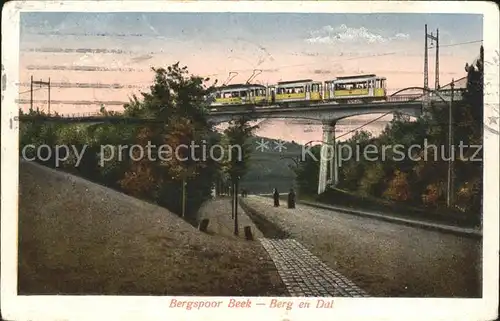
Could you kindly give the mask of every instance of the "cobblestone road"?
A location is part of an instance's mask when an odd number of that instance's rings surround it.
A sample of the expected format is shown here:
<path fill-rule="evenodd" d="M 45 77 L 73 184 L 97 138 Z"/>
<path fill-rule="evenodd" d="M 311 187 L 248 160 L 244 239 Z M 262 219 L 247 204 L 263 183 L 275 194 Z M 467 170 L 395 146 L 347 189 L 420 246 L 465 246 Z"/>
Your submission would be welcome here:
<path fill-rule="evenodd" d="M 482 240 L 449 234 L 358 216 L 298 204 L 296 209 L 291 210 L 283 206 L 277 208 L 272 206 L 272 199 L 260 197 L 249 197 L 244 200 L 247 206 L 299 242 L 331 268 L 340 272 L 374 297 L 481 297 L 482 251 Z"/>
<path fill-rule="evenodd" d="M 352 282 L 338 272 L 333 270 L 321 261 L 297 241 L 293 239 L 269 239 L 261 238 L 260 241 L 273 260 L 281 277 L 287 288 L 291 296 L 310 297 L 324 297 L 328 296 L 337 297 L 366 297 L 368 294 L 358 287 Z"/>

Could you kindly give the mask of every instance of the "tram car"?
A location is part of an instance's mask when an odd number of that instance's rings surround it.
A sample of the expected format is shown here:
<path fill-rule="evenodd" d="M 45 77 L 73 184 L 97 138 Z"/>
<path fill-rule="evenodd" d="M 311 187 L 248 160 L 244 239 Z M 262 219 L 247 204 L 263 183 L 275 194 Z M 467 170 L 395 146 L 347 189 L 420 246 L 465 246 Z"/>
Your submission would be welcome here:
<path fill-rule="evenodd" d="M 281 104 L 288 105 L 291 103 L 298 102 L 302 103 L 307 102 L 320 102 L 322 99 L 322 83 L 309 79 L 304 80 L 277 82 L 279 84 L 269 87 L 270 101 L 273 104 Z"/>
<path fill-rule="evenodd" d="M 356 100 L 369 101 L 386 100 L 386 77 L 378 77 L 374 74 L 369 75 L 350 76 L 344 77 L 338 77 L 333 80 L 325 81 L 324 100 L 328 101 L 331 100 L 335 100 L 341 102 L 348 100 Z"/>
<path fill-rule="evenodd" d="M 218 107 L 241 106 L 256 106 L 277 105 L 285 107 L 296 105 L 305 105 L 313 103 L 324 103 L 328 102 L 341 103 L 369 102 L 386 100 L 387 96 L 386 89 L 386 78 L 377 76 L 373 74 L 362 75 L 339 77 L 323 82 L 310 79 L 278 82 L 276 85 L 272 85 L 267 87 L 259 84 L 238 84 L 228 85 L 217 88 L 210 98 L 210 105 L 214 111 Z"/>
<path fill-rule="evenodd" d="M 216 89 L 211 98 L 211 107 L 225 106 L 234 105 L 263 105 L 267 104 L 268 100 L 267 87 L 262 85 L 254 84 L 234 84 L 220 87 Z"/>

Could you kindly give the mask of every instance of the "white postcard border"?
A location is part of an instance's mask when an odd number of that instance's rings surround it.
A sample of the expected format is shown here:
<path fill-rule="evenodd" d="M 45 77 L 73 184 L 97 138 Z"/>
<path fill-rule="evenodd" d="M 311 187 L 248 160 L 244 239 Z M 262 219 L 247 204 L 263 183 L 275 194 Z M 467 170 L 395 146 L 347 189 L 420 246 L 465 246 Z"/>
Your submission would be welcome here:
<path fill-rule="evenodd" d="M 12 119 L 19 114 L 16 104 L 18 89 L 15 84 L 19 82 L 19 33 L 20 12 L 26 11 L 147 12 L 155 11 L 176 12 L 322 12 L 368 13 L 373 12 L 453 13 L 484 14 L 483 31 L 485 55 L 485 72 L 485 124 L 491 115 L 492 104 L 499 104 L 498 88 L 499 18 L 497 6 L 493 3 L 479 2 L 418 1 L 414 2 L 370 1 L 325 1 L 317 2 L 301 1 L 173 1 L 11 1 L 4 5 L 2 13 L 2 60 L 7 78 L 7 86 L 2 104 L 1 174 L 1 210 L 2 214 L 1 235 L 1 304 L 3 318 L 9 320 L 101 319 L 140 320 L 144 319 L 175 320 L 191 320 L 199 318 L 205 320 L 244 320 L 267 319 L 293 320 L 320 319 L 382 319 L 393 318 L 398 320 L 421 319 L 464 320 L 493 319 L 496 315 L 498 296 L 498 277 L 499 149 L 499 136 L 489 131 L 484 131 L 484 163 L 483 292 L 483 299 L 383 298 L 335 298 L 336 307 L 332 309 L 303 309 L 295 308 L 289 311 L 254 306 L 251 310 L 226 308 L 194 310 L 168 309 L 170 297 L 90 296 L 17 296 L 17 205 L 19 179 L 18 124 Z M 310 298 L 284 298 L 294 302 L 315 300 Z M 251 298 L 256 302 L 269 302 L 269 298 Z M 207 300 L 224 298 L 199 297 Z M 191 300 L 197 297 L 184 297 Z M 496 56 L 496 63 L 491 63 Z"/>

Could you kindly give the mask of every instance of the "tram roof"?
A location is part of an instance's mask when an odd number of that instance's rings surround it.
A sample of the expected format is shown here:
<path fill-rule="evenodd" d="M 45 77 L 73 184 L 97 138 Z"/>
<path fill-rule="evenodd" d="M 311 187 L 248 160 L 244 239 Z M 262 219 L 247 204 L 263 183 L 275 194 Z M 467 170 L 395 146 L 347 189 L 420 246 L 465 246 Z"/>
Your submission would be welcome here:
<path fill-rule="evenodd" d="M 377 77 L 376 74 L 363 74 L 365 75 L 360 75 L 344 76 L 336 77 L 335 79 L 339 80 L 352 79 L 368 78 L 372 78 Z"/>
<path fill-rule="evenodd" d="M 249 89 L 262 89 L 266 88 L 266 86 L 258 84 L 230 84 L 228 85 L 217 87 L 217 90 L 230 90 Z"/>
<path fill-rule="evenodd" d="M 332 83 L 332 82 L 337 83 L 354 83 L 366 81 L 374 79 L 386 80 L 386 78 L 384 77 L 374 75 L 376 74 L 371 74 L 369 75 L 359 75 L 348 77 L 337 77 L 327 81 L 327 82 Z"/>
<path fill-rule="evenodd" d="M 306 83 L 313 82 L 313 80 L 311 79 L 305 79 L 301 80 L 297 80 L 287 81 L 283 81 L 276 83 L 279 85 L 285 85 L 299 83 Z"/>

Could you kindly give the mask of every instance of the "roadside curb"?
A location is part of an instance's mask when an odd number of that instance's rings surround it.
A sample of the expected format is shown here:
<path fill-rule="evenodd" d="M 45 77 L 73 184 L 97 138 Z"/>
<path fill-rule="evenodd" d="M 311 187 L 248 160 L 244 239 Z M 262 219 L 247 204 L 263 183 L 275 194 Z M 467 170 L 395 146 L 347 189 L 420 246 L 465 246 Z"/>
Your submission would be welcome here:
<path fill-rule="evenodd" d="M 244 200 L 240 199 L 239 204 L 242 209 L 263 235 L 264 238 L 271 239 L 287 239 L 291 238 L 291 235 L 269 220 L 259 213 L 253 208 L 247 204 Z"/>
<path fill-rule="evenodd" d="M 379 214 L 353 210 L 350 209 L 321 204 L 307 201 L 297 201 L 297 203 L 313 207 L 341 212 L 354 215 L 366 217 L 415 227 L 432 230 L 437 230 L 446 233 L 454 234 L 463 236 L 467 236 L 477 238 L 482 238 L 482 233 L 480 230 L 469 228 L 464 228 L 440 224 L 434 223 L 423 222 L 384 215 Z"/>

